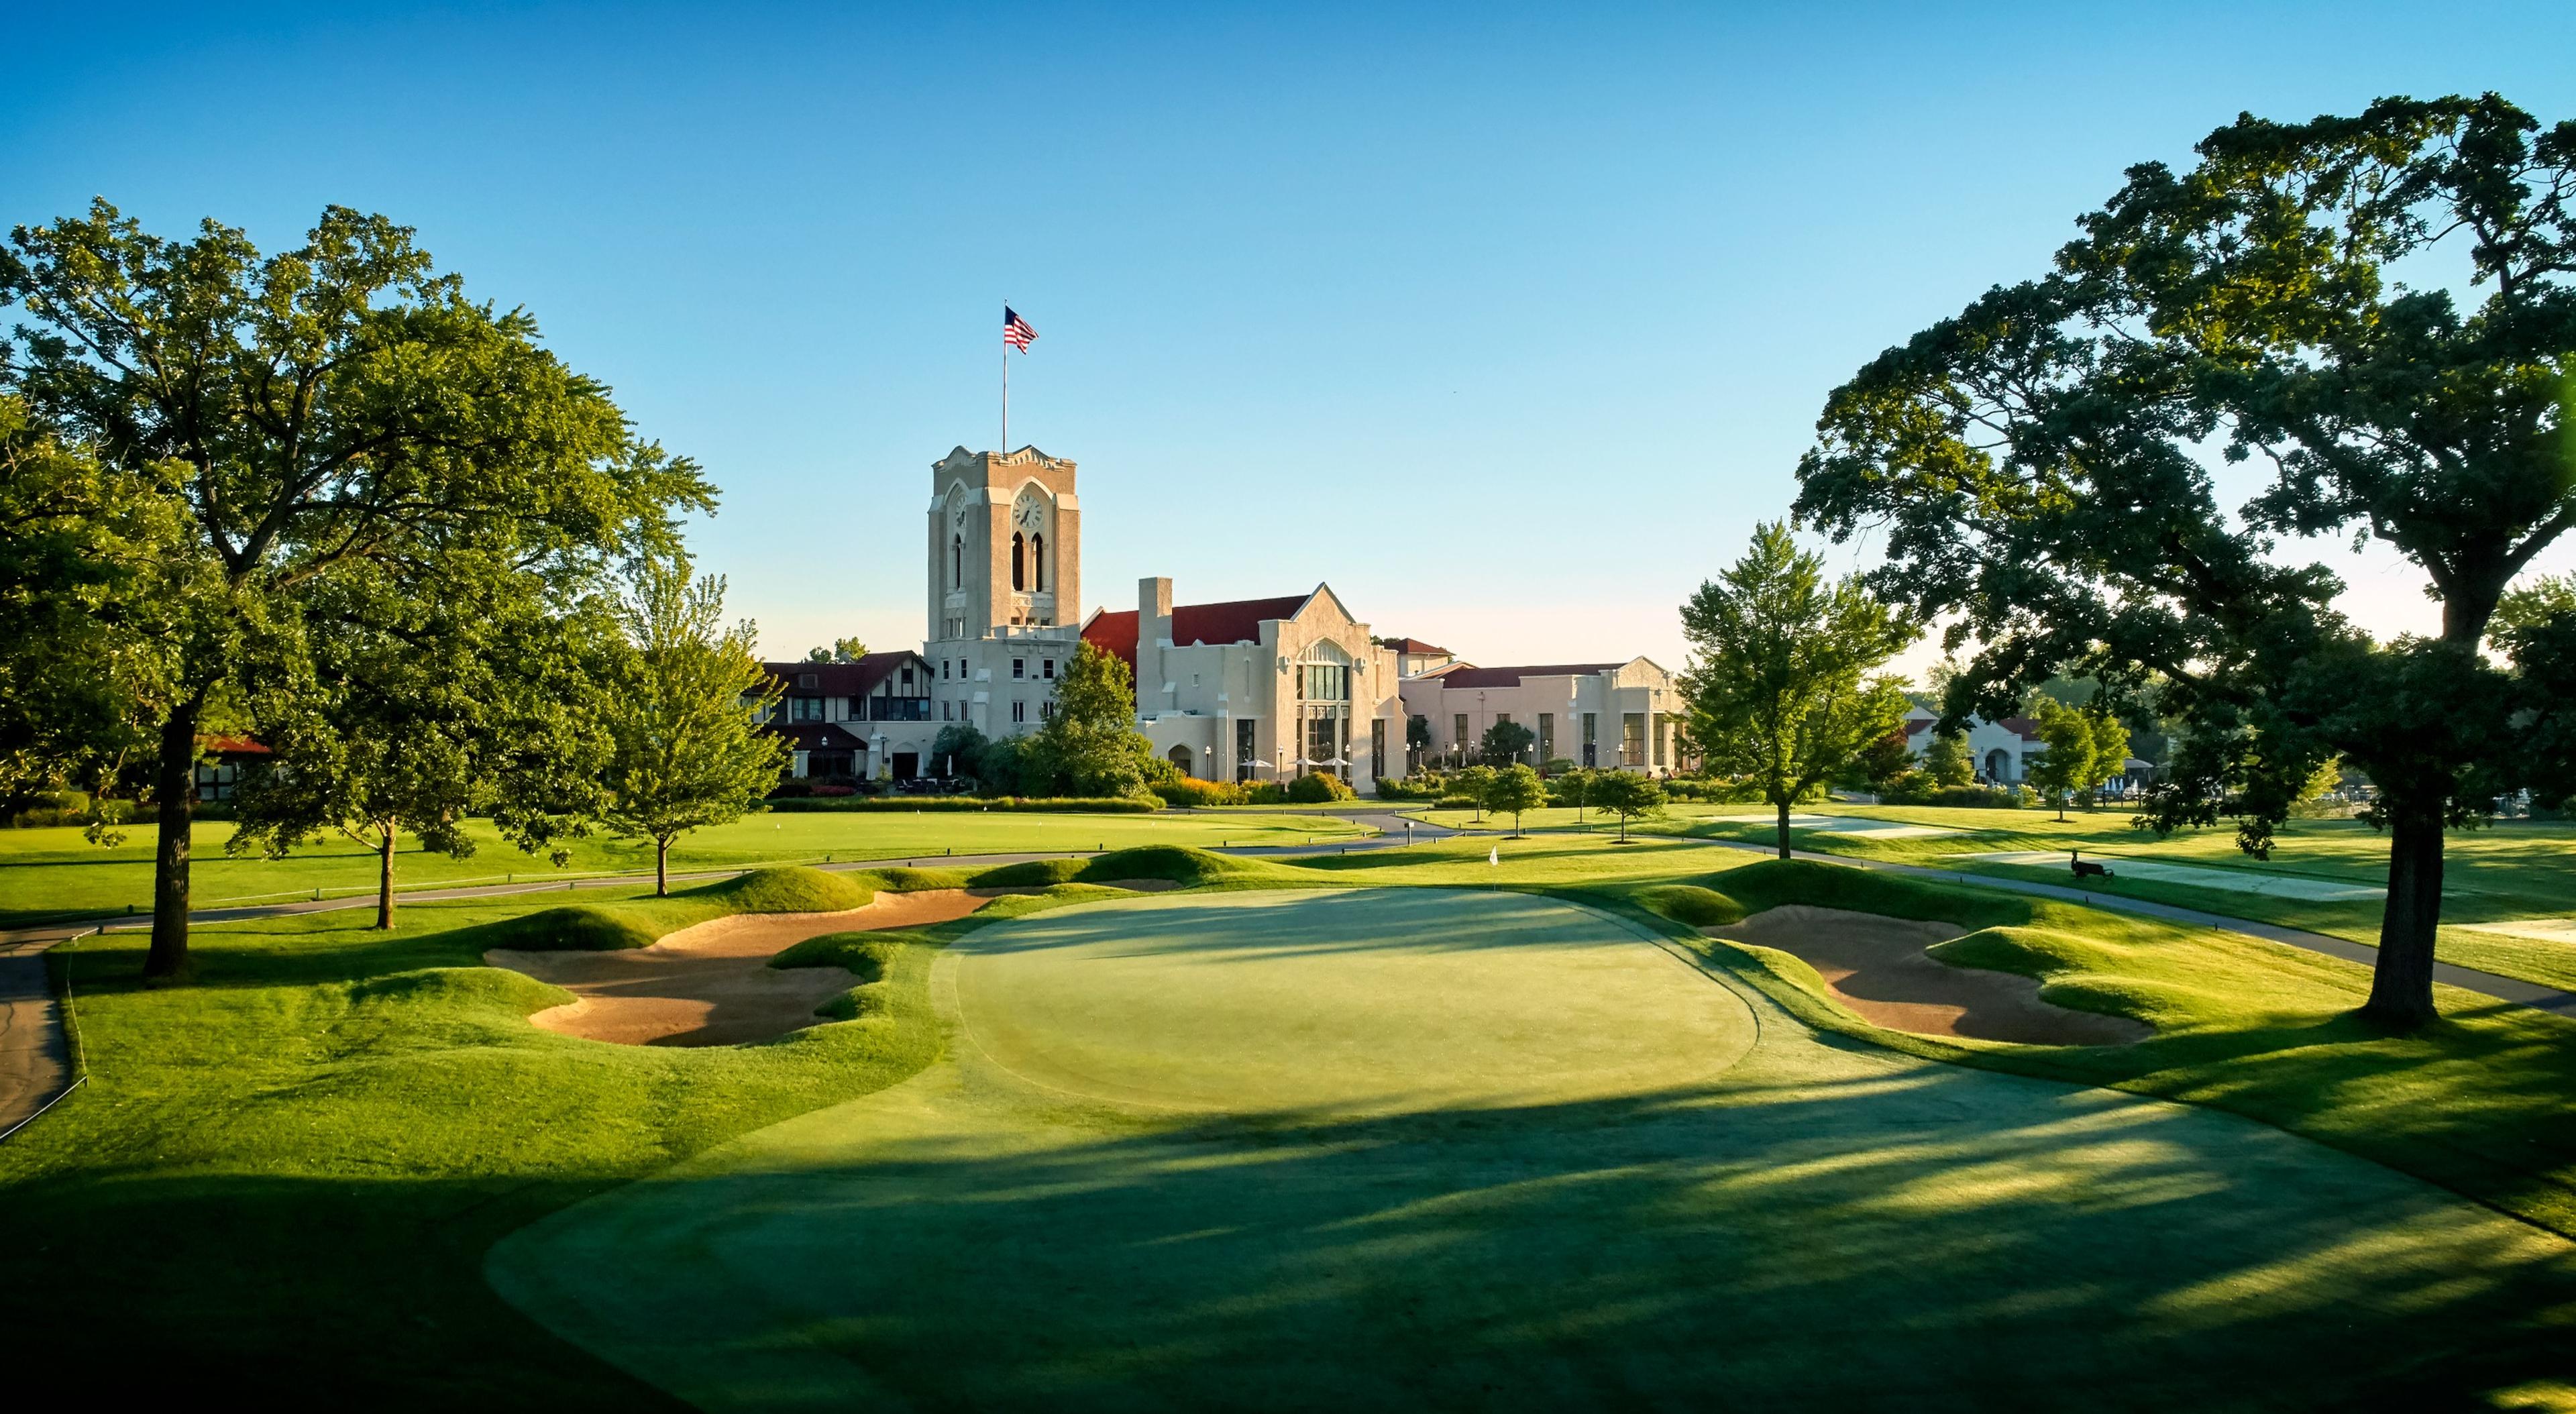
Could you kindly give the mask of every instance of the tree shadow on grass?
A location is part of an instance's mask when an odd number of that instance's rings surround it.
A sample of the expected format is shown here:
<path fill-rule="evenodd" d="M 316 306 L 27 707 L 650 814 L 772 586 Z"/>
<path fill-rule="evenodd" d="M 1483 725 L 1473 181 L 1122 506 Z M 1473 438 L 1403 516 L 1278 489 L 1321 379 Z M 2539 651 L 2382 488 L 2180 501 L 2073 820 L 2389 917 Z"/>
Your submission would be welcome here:
<path fill-rule="evenodd" d="M 2576 1248 L 2393 1175 L 2224 1116 L 1942 1068 L 1817 1084 L 1791 1082 L 1577 1104 L 1340 1120 L 1271 1115 L 1102 1138 L 1096 1128 L 984 1129 L 970 1105 L 925 1128 L 857 1133 L 842 1154 L 627 1190 L 514 1237 L 495 1254 L 495 1280 L 559 1329 L 716 1408 L 755 1388 L 827 1393 L 838 1367 L 928 1407 L 1678 1407 L 2223 1409 L 2416 1400 L 2440 1407 L 2563 1370 L 2576 1302 Z"/>

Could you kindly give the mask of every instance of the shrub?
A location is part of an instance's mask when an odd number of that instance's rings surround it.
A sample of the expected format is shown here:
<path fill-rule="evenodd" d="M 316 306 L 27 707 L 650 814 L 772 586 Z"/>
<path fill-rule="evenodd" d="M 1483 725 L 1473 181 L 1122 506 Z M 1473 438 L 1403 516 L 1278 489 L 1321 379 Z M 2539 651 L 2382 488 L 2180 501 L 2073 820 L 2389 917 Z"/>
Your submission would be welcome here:
<path fill-rule="evenodd" d="M 1254 782 L 1246 788 L 1246 802 L 1255 805 L 1278 805 L 1288 803 L 1287 790 L 1275 782 Z"/>
<path fill-rule="evenodd" d="M 825 784 L 813 786 L 812 795 L 818 798 L 841 798 L 855 796 L 858 792 L 855 786 L 844 784 Z"/>
<path fill-rule="evenodd" d="M 1416 800 L 1437 800 L 1444 792 L 1448 784 L 1444 774 L 1436 770 L 1426 769 L 1400 779 L 1381 777 L 1377 780 L 1375 788 L 1380 799 Z"/>
<path fill-rule="evenodd" d="M 773 799 L 767 803 L 770 810 L 780 813 L 852 812 L 880 811 L 947 812 L 1008 811 L 1092 813 L 1150 813 L 1162 808 L 1162 802 L 1152 797 L 1052 798 L 953 796 L 892 796 L 829 797 Z"/>
<path fill-rule="evenodd" d="M 1285 794 L 1288 801 L 1300 804 L 1321 804 L 1356 798 L 1354 790 L 1337 776 L 1328 773 L 1314 772 L 1301 777 L 1287 787 Z"/>
<path fill-rule="evenodd" d="M 769 798 L 774 800 L 804 798 L 814 794 L 814 788 L 810 782 L 800 779 L 788 779 L 782 781 L 769 792 Z"/>
<path fill-rule="evenodd" d="M 1184 808 L 1246 803 L 1248 792 L 1241 784 L 1184 778 L 1159 782 L 1152 787 L 1153 793 L 1170 806 Z"/>
<path fill-rule="evenodd" d="M 1481 801 L 1474 796 L 1458 794 L 1440 796 L 1435 803 L 1435 808 L 1446 810 L 1481 810 Z"/>

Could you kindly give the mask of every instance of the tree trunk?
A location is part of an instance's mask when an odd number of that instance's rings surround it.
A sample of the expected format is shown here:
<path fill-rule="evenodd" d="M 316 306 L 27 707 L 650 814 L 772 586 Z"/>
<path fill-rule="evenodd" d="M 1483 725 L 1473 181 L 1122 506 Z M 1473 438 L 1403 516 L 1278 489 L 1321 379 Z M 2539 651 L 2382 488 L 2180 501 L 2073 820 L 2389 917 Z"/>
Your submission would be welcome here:
<path fill-rule="evenodd" d="M 2391 845 L 2388 890 L 2371 992 L 2363 1014 L 2394 1029 L 2411 1030 L 2436 1018 L 2431 989 L 2444 869 L 2444 833 L 2440 807 L 2410 802 L 2393 806 L 2390 817 Z"/>
<path fill-rule="evenodd" d="M 203 704 L 192 700 L 175 709 L 164 724 L 154 771 L 157 827 L 152 938 L 144 969 L 145 977 L 176 977 L 186 966 L 189 929 L 191 839 L 195 785 L 193 775 L 197 754 L 197 727 Z"/>
<path fill-rule="evenodd" d="M 656 837 L 656 897 L 667 896 L 667 857 L 670 841 L 668 837 Z"/>
<path fill-rule="evenodd" d="M 1785 860 L 1792 858 L 1791 840 L 1790 806 L 1786 801 L 1775 801 L 1777 816 L 1777 858 Z"/>
<path fill-rule="evenodd" d="M 390 822 L 382 826 L 379 853 L 379 892 L 376 927 L 381 930 L 393 930 L 395 907 L 394 877 L 397 830 Z"/>

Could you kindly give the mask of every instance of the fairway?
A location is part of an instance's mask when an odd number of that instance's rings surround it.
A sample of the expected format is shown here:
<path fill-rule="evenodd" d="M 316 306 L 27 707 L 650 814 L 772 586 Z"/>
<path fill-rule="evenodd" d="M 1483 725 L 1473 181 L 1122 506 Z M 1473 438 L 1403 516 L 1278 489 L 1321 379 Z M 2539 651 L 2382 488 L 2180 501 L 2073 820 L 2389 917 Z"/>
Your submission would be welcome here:
<path fill-rule="evenodd" d="M 1367 830 L 1347 819 L 1268 812 L 1209 814 L 887 810 L 843 812 L 765 812 L 689 832 L 673 846 L 669 865 L 676 872 L 918 856 L 1082 852 L 1147 845 L 1295 844 L 1360 838 Z M 0 927 L 23 925 L 59 916 L 150 909 L 154 837 L 140 829 L 113 850 L 89 845 L 77 827 L 0 830 Z M 263 904 L 299 898 L 372 895 L 379 861 L 370 850 L 335 834 L 322 836 L 280 860 L 226 855 L 232 825 L 201 820 L 192 831 L 192 905 L 200 909 Z M 600 834 L 570 841 L 571 862 L 562 870 L 505 842 L 486 819 L 466 822 L 477 851 L 462 859 L 424 851 L 406 834 L 397 858 L 398 886 L 407 889 L 652 872 L 651 843 Z"/>
<path fill-rule="evenodd" d="M 1049 912 L 972 933 L 935 965 L 932 993 L 952 1030 L 946 1058 L 896 1088 L 801 1116 L 527 1227 L 495 1248 L 486 1271 L 506 1299 L 564 1337 L 707 1409 L 987 1408 L 1815 1406 L 1957 1409 L 2067 1403 L 2102 1409 L 2275 1407 L 2520 1386 L 2564 1364 L 2553 1312 L 2576 1302 L 2576 1247 L 2398 1173 L 2234 1116 L 1859 1049 L 1815 1034 L 1603 913 L 1534 896 L 1426 888 L 1186 895 Z"/>

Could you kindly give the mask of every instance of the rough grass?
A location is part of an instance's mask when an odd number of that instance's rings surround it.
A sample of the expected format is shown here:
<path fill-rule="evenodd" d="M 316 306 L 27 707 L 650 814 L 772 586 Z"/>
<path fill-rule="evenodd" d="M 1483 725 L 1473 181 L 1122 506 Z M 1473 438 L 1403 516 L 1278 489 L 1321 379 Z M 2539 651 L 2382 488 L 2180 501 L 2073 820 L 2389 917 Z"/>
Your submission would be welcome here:
<path fill-rule="evenodd" d="M 871 881 L 859 875 L 792 866 L 758 870 L 657 898 L 647 897 L 560 906 L 514 917 L 487 927 L 484 947 L 539 951 L 568 950 L 613 950 L 648 946 L 672 932 L 713 919 L 737 914 L 833 912 L 864 907 L 875 897 Z"/>
<path fill-rule="evenodd" d="M 1725 872 L 1726 892 L 1753 911 L 1797 903 L 1956 923 L 1965 934 L 1934 949 L 1945 961 L 2018 973 L 2041 980 L 2043 998 L 2060 1005 L 2133 1017 L 2159 1033 L 2121 1047 L 2037 1047 L 1913 1035 L 1874 1027 L 1827 1001 L 1811 976 L 1736 944 L 1694 938 L 1691 944 L 1750 980 L 1810 1024 L 1935 1058 L 2231 1109 L 2430 1180 L 2565 1236 L 2576 1234 L 2576 1022 L 2455 989 L 2438 988 L 2442 1020 L 2412 1035 L 2388 1036 L 2356 1015 L 2370 978 L 2358 965 L 2241 935 L 2173 925 L 2046 900 L 1808 861 L 1769 860 Z"/>

